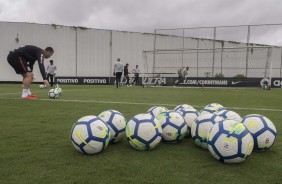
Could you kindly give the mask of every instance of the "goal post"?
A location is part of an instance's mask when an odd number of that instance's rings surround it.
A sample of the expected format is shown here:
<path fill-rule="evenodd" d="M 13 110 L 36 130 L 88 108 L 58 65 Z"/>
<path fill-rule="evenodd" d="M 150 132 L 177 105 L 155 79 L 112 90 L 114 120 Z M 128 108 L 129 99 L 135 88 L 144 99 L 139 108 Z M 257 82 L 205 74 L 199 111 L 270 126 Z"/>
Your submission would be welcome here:
<path fill-rule="evenodd" d="M 187 66 L 190 68 L 187 77 L 192 78 L 247 78 L 251 79 L 256 78 L 265 78 L 271 81 L 271 55 L 272 47 L 257 47 L 245 47 L 223 48 L 187 49 L 176 49 L 143 51 L 144 73 L 145 80 L 149 80 L 149 78 L 155 79 L 159 77 L 166 80 L 166 85 L 173 84 L 173 81 L 178 77 L 177 70 Z"/>

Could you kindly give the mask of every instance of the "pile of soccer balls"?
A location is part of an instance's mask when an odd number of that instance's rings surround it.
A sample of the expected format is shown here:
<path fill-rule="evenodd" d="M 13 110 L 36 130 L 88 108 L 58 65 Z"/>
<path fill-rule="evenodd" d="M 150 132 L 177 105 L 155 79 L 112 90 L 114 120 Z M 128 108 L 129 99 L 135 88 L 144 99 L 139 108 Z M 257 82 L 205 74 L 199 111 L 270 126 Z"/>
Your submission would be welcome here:
<path fill-rule="evenodd" d="M 105 149 L 109 143 L 117 143 L 125 136 L 132 147 L 139 150 L 151 150 L 158 146 L 161 140 L 166 143 L 177 143 L 183 140 L 185 136 L 192 137 L 196 145 L 204 149 L 208 149 L 215 158 L 225 163 L 236 163 L 244 161 L 253 151 L 265 150 L 270 148 L 274 144 L 276 136 L 276 129 L 273 123 L 266 117 L 262 115 L 254 114 L 248 115 L 242 118 L 239 114 L 233 111 L 227 110 L 221 105 L 216 103 L 212 103 L 203 108 L 201 111 L 198 111 L 190 105 L 184 104 L 178 106 L 173 110 L 169 110 L 162 106 L 156 106 L 149 109 L 146 113 L 136 115 L 127 122 L 122 113 L 115 110 L 108 110 L 103 112 L 97 116 L 86 116 L 81 118 L 73 125 L 71 133 L 71 139 L 75 148 L 82 153 L 87 154 L 93 154 L 98 153 Z"/>

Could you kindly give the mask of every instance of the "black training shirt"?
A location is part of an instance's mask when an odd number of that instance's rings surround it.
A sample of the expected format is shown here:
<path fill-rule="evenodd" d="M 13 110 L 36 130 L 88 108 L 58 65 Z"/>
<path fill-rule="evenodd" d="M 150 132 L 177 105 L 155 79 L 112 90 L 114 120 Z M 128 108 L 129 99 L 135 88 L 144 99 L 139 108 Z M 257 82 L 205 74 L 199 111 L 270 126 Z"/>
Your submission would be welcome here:
<path fill-rule="evenodd" d="M 15 53 L 22 57 L 28 62 L 29 62 L 29 65 L 32 66 L 34 65 L 35 61 L 38 61 L 39 68 L 42 76 L 43 80 L 46 80 L 46 76 L 44 62 L 44 50 L 38 47 L 30 45 L 26 45 L 26 46 L 18 48 L 19 49 L 14 50 L 14 54 Z"/>

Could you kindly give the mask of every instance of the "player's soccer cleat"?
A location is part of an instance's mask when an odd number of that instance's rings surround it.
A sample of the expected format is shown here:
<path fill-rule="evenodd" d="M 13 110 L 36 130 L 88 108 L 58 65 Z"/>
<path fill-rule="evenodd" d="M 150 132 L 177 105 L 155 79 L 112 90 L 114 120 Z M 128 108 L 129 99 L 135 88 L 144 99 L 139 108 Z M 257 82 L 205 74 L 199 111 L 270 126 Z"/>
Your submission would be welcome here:
<path fill-rule="evenodd" d="M 32 94 L 28 95 L 33 97 L 37 98 L 39 97 L 35 94 L 30 93 Z"/>
<path fill-rule="evenodd" d="M 29 100 L 37 100 L 37 97 L 36 97 L 29 95 L 25 97 L 22 97 L 22 99 Z"/>

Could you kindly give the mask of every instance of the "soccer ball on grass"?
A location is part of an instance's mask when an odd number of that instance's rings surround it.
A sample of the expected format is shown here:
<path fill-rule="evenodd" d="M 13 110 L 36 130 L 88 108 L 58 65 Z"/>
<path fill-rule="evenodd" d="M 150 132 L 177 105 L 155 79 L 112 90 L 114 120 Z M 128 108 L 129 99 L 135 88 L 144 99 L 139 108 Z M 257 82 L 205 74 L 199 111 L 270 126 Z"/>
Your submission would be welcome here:
<path fill-rule="evenodd" d="M 131 120 L 127 123 L 126 128 L 126 137 L 130 145 L 134 148 L 138 150 L 150 150 L 156 147 L 160 142 L 162 138 L 162 129 L 160 124 L 158 120 L 152 116 L 148 114 L 139 114 L 131 118 Z"/>
<path fill-rule="evenodd" d="M 270 119 L 262 115 L 256 114 L 251 114 L 244 117 L 243 116 L 242 123 L 245 125 L 252 135 L 254 139 L 254 150 L 256 150 L 256 151 L 269 149 L 274 143 L 276 138 L 277 131 L 275 126 Z"/>
<path fill-rule="evenodd" d="M 86 154 L 95 154 L 100 152 L 104 150 L 107 146 L 109 142 L 110 138 L 110 131 L 106 123 L 98 117 L 97 116 L 89 115 L 90 116 L 85 116 L 79 119 L 73 126 L 71 132 L 71 140 L 75 149 L 76 149 L 80 152 Z"/>
<path fill-rule="evenodd" d="M 245 126 L 241 123 L 235 120 L 224 120 L 215 124 L 211 130 L 208 135 L 208 148 L 210 152 L 216 159 L 225 163 L 236 163 L 243 162 L 251 153 L 253 149 L 254 143 L 253 137 Z"/>
<path fill-rule="evenodd" d="M 181 115 L 181 114 L 175 111 L 165 111 L 167 112 L 163 112 L 158 115 L 157 118 L 161 124 L 163 131 L 163 141 L 169 143 L 176 143 L 182 140 L 187 134 L 187 129 L 188 131 L 187 125 L 184 119 Z"/>
<path fill-rule="evenodd" d="M 98 117 L 102 119 L 105 123 L 106 122 L 110 130 L 111 134 L 110 138 L 110 142 L 115 143 L 119 142 L 125 135 L 126 120 L 123 115 L 123 114 L 115 110 L 106 110 L 99 114 Z"/>
<path fill-rule="evenodd" d="M 201 114 L 197 117 L 196 121 L 193 121 L 191 127 L 191 135 L 196 144 L 204 149 L 207 149 L 207 136 L 209 132 L 213 127 L 214 125 L 215 124 L 223 120 L 221 117 L 214 114 L 207 113 L 205 114 Z"/>

